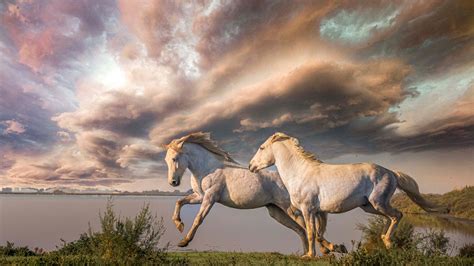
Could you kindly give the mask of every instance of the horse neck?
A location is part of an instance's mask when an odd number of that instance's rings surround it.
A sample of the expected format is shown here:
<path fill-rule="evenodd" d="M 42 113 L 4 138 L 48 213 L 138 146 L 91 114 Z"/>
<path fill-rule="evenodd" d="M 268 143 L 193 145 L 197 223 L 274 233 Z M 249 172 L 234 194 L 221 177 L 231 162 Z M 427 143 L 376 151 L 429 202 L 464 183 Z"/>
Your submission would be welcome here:
<path fill-rule="evenodd" d="M 224 165 L 222 161 L 218 160 L 215 155 L 210 152 L 201 146 L 197 144 L 190 143 L 186 143 L 185 146 L 186 152 L 188 159 L 188 169 L 190 170 L 194 177 L 198 178 L 199 180 L 211 173 L 215 171 L 216 169 L 220 168 Z"/>
<path fill-rule="evenodd" d="M 291 183 L 300 179 L 306 169 L 310 166 L 308 161 L 299 154 L 294 149 L 283 142 L 278 142 L 273 145 L 273 151 L 275 159 L 275 165 L 277 168 L 281 178 L 285 185 L 289 188 L 291 187 Z"/>

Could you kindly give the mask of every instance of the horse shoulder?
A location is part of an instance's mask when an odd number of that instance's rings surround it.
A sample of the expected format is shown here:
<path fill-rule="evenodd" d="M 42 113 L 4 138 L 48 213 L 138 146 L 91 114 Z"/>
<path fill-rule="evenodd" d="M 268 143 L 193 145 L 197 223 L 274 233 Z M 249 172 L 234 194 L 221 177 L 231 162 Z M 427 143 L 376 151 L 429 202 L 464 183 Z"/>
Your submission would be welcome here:
<path fill-rule="evenodd" d="M 201 187 L 203 191 L 207 191 L 211 188 L 215 188 L 217 187 L 222 188 L 225 184 L 225 180 L 224 182 L 225 175 L 223 169 L 217 169 L 217 170 L 210 174 L 202 178 L 201 183 Z"/>
<path fill-rule="evenodd" d="M 198 194 L 199 196 L 203 196 L 204 194 L 203 190 L 201 186 L 201 182 L 198 179 L 198 178 L 193 175 L 191 177 L 191 187 L 194 193 Z"/>

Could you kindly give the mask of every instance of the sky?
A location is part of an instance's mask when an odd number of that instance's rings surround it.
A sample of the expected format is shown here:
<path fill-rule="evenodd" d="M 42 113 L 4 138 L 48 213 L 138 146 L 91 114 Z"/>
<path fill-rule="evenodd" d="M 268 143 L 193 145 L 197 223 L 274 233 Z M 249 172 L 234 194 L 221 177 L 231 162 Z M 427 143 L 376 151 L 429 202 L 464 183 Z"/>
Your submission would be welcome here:
<path fill-rule="evenodd" d="M 419 182 L 421 191 L 440 193 L 474 183 L 474 1 L 243 1 L 47 0 L 5 0 L 0 2 L 0 186 L 47 188 L 56 187 L 134 190 L 175 190 L 167 184 L 162 144 L 195 131 L 208 131 L 219 144 L 245 166 L 262 141 L 277 130 L 298 138 L 304 147 L 328 163 L 372 162 L 410 174 Z M 186 181 L 181 190 L 190 188 Z"/>

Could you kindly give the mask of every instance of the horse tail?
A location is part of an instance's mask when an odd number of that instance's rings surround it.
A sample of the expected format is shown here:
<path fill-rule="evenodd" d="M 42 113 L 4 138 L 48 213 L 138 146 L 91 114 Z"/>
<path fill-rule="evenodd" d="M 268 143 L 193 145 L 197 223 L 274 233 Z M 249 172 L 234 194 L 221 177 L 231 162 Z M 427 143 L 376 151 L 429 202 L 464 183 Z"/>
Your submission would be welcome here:
<path fill-rule="evenodd" d="M 448 207 L 439 206 L 423 198 L 419 191 L 418 185 L 414 179 L 408 175 L 402 172 L 394 171 L 397 177 L 398 184 L 397 187 L 406 193 L 409 198 L 424 210 L 428 212 L 443 213 L 448 213 L 449 211 Z"/>

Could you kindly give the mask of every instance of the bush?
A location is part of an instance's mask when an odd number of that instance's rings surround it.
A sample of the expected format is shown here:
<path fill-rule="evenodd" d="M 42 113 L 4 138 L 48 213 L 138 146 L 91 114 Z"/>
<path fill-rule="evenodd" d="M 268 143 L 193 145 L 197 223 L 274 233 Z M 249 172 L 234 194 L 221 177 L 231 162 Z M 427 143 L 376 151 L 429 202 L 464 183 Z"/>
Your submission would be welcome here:
<path fill-rule="evenodd" d="M 158 221 L 156 216 L 151 215 L 149 205 L 145 205 L 134 219 L 117 217 L 113 209 L 113 202 L 109 199 L 104 213 L 100 214 L 101 232 L 93 232 L 89 226 L 89 232 L 81 234 L 80 238 L 73 242 L 67 243 L 63 240 L 63 246 L 56 251 L 52 252 L 53 255 L 81 255 L 94 256 L 104 263 L 119 264 L 132 264 L 155 263 L 165 261 L 167 245 L 161 249 L 157 248 L 161 237 L 165 230 L 162 219 Z"/>
<path fill-rule="evenodd" d="M 342 265 L 473 265 L 474 260 L 466 256 L 462 256 L 452 257 L 448 256 L 449 240 L 445 235 L 443 231 L 437 231 L 431 230 L 422 234 L 415 233 L 413 226 L 403 219 L 400 223 L 392 238 L 393 248 L 386 250 L 380 237 L 385 227 L 385 218 L 376 216 L 370 219 L 368 225 L 359 225 L 358 227 L 363 233 L 363 242 L 359 244 L 356 250 L 341 258 L 336 263 Z M 466 247 L 464 252 L 468 253 L 469 247 Z"/>
<path fill-rule="evenodd" d="M 93 242 L 94 237 L 89 237 L 91 236 L 87 233 L 82 233 L 79 238 L 78 240 L 71 242 L 68 243 L 62 239 L 60 240 L 63 242 L 62 247 L 58 247 L 57 251 L 53 251 L 59 255 L 87 255 L 92 254 L 94 253 L 92 249 L 93 247 L 92 240 Z"/>
<path fill-rule="evenodd" d="M 463 257 L 474 258 L 474 244 L 470 243 L 472 244 L 467 244 L 460 248 L 459 252 L 459 256 Z"/>
<path fill-rule="evenodd" d="M 376 249 L 385 248 L 385 247 L 381 238 L 382 234 L 385 230 L 387 220 L 380 216 L 375 216 L 368 219 L 368 225 L 360 224 L 356 227 L 363 232 L 363 241 L 361 247 L 369 250 Z M 399 224 L 392 237 L 392 243 L 394 248 L 409 248 L 415 246 L 417 243 L 415 236 L 414 227 L 403 219 L 402 219 Z"/>
<path fill-rule="evenodd" d="M 348 254 L 337 261 L 336 264 L 341 265 L 473 265 L 474 259 L 459 257 L 451 257 L 444 255 L 434 255 L 428 256 L 413 247 L 409 249 L 375 249 L 373 250 L 359 249 Z"/>
<path fill-rule="evenodd" d="M 418 236 L 420 242 L 418 246 L 423 253 L 428 256 L 437 255 L 447 255 L 448 248 L 450 247 L 449 242 L 449 238 L 445 236 L 444 231 L 438 231 L 430 230 L 426 234 Z"/>
<path fill-rule="evenodd" d="M 35 256 L 36 254 L 34 251 L 30 250 L 27 246 L 21 247 L 16 247 L 15 248 L 14 243 L 7 241 L 7 245 L 5 246 L 0 246 L 0 256 Z M 35 249 L 40 253 L 41 253 L 41 250 Z"/>

